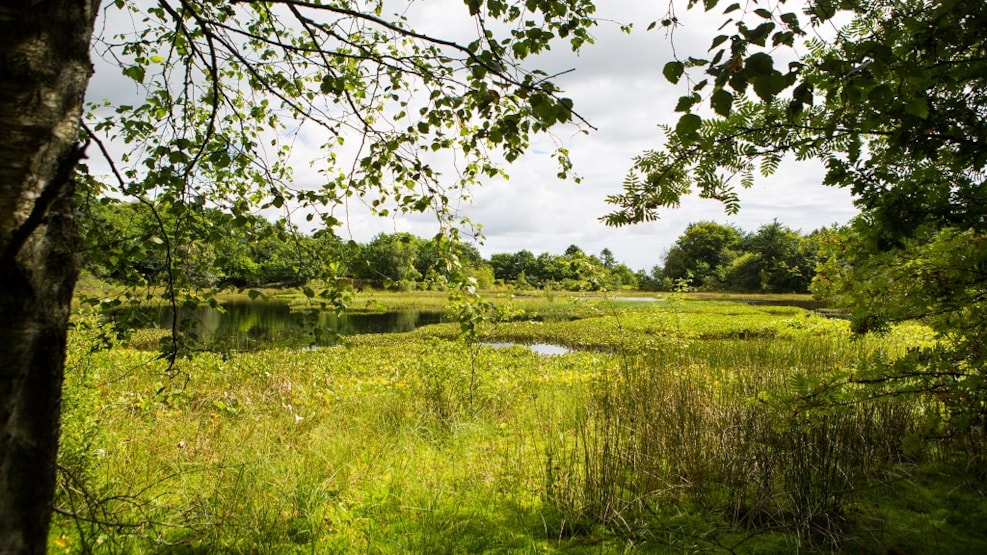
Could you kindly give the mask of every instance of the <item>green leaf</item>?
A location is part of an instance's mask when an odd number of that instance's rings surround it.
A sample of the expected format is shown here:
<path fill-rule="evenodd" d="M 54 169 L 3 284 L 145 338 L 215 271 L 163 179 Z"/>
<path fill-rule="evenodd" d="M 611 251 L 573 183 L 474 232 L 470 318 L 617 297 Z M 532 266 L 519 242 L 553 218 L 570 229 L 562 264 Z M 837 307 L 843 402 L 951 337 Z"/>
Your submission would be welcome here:
<path fill-rule="evenodd" d="M 733 95 L 724 89 L 720 88 L 713 92 L 710 103 L 712 107 L 717 114 L 725 117 L 729 115 L 730 113 L 733 101 Z"/>
<path fill-rule="evenodd" d="M 821 23 L 834 17 L 837 12 L 836 4 L 828 2 L 820 2 L 818 3 L 814 3 L 811 9 L 811 13 L 818 18 Z"/>
<path fill-rule="evenodd" d="M 786 78 L 777 71 L 771 74 L 757 77 L 751 79 L 751 83 L 757 95 L 763 100 L 768 101 L 772 100 L 775 96 L 785 88 L 787 84 Z"/>
<path fill-rule="evenodd" d="M 689 144 L 694 142 L 699 139 L 699 135 L 698 131 L 702 123 L 702 119 L 697 114 L 684 114 L 679 120 L 675 129 L 675 133 L 683 143 Z"/>
<path fill-rule="evenodd" d="M 772 46 L 776 46 L 781 45 L 791 46 L 794 42 L 795 33 L 788 31 L 784 31 L 776 33 L 772 36 Z"/>
<path fill-rule="evenodd" d="M 929 114 L 929 107 L 925 98 L 919 97 L 910 99 L 905 107 L 905 112 L 923 119 L 927 118 Z"/>
<path fill-rule="evenodd" d="M 663 69 L 663 74 L 666 79 L 673 84 L 677 84 L 684 72 L 684 63 L 677 61 L 671 61 L 666 63 Z"/>
<path fill-rule="evenodd" d="M 793 92 L 793 98 L 798 101 L 804 104 L 813 104 L 813 88 L 811 84 L 807 83 L 801 83 Z"/>
<path fill-rule="evenodd" d="M 742 31 L 742 33 L 749 42 L 760 46 L 764 46 L 767 38 L 776 25 L 772 22 L 765 22 L 760 25 L 751 31 Z"/>
<path fill-rule="evenodd" d="M 122 71 L 125 76 L 129 77 L 138 83 L 143 83 L 145 76 L 145 70 L 143 66 L 136 65 L 124 68 Z"/>
<path fill-rule="evenodd" d="M 871 90 L 867 96 L 868 100 L 878 106 L 886 106 L 894 98 L 894 93 L 891 87 L 882 83 Z"/>
<path fill-rule="evenodd" d="M 676 106 L 675 109 L 676 112 L 687 112 L 696 104 L 698 100 L 695 95 L 689 95 L 680 97 Z"/>
<path fill-rule="evenodd" d="M 773 58 L 768 54 L 762 52 L 758 52 L 748 57 L 745 61 L 745 70 L 749 79 L 759 75 L 769 74 L 773 72 Z"/>

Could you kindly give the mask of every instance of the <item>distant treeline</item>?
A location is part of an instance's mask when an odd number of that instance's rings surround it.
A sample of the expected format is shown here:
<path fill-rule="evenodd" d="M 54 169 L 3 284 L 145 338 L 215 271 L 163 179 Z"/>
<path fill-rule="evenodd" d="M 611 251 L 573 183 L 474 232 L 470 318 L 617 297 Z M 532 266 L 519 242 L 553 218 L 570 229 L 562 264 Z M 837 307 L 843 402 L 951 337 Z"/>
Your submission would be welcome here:
<path fill-rule="evenodd" d="M 345 279 L 374 287 L 406 290 L 442 288 L 450 257 L 457 257 L 465 273 L 474 278 L 482 289 L 497 286 L 570 290 L 632 289 L 665 290 L 687 283 L 694 288 L 773 292 L 806 291 L 814 273 L 819 234 L 804 236 L 777 223 L 769 224 L 752 233 L 710 222 L 692 223 L 665 256 L 664 265 L 656 265 L 650 272 L 636 271 L 617 261 L 609 248 L 590 255 L 573 244 L 561 255 L 523 251 L 493 255 L 486 261 L 474 246 L 467 244 L 450 245 L 404 233 L 379 234 L 366 244 L 343 240 L 329 233 L 303 234 L 283 221 L 273 222 L 260 216 L 231 216 L 219 210 L 203 208 L 194 215 L 152 209 L 145 204 L 110 203 L 88 206 L 80 215 L 86 244 L 86 270 L 102 279 L 127 285 L 167 283 L 171 273 L 181 272 L 183 280 L 207 287 L 298 287 L 312 280 Z"/>
<path fill-rule="evenodd" d="M 775 221 L 762 226 L 755 232 L 745 232 L 735 227 L 709 222 L 691 223 L 665 255 L 663 266 L 652 269 L 652 277 L 667 287 L 684 284 L 697 289 L 724 291 L 773 293 L 806 292 L 816 274 L 821 243 L 835 230 L 823 229 L 804 235 Z"/>
<path fill-rule="evenodd" d="M 380 234 L 366 245 L 341 239 L 330 233 L 304 234 L 284 221 L 272 221 L 257 215 L 231 216 L 219 210 L 205 208 L 173 214 L 164 208 L 152 209 L 144 204 L 108 203 L 86 207 L 80 217 L 86 243 L 85 268 L 100 279 L 125 284 L 163 284 L 171 278 L 170 273 L 179 273 L 186 282 L 205 287 L 298 287 L 314 280 L 348 279 L 379 288 L 422 288 L 437 285 L 451 255 L 458 257 L 466 271 L 484 285 L 492 284 L 493 274 L 475 247 L 460 243 L 444 249 L 438 241 L 422 239 L 406 233 Z"/>
<path fill-rule="evenodd" d="M 560 287 L 564 289 L 586 289 L 598 284 L 611 288 L 632 288 L 642 290 L 671 290 L 683 287 L 700 290 L 773 293 L 806 292 L 815 275 L 820 244 L 831 230 L 820 230 L 804 235 L 775 221 L 751 232 L 713 222 L 691 223 L 664 256 L 663 264 L 654 266 L 649 273 L 635 271 L 615 261 L 609 249 L 604 249 L 599 256 L 585 255 L 577 246 L 570 246 L 562 257 L 547 253 L 537 256 L 526 250 L 511 254 L 494 254 L 490 260 L 496 279 L 523 287 Z"/>

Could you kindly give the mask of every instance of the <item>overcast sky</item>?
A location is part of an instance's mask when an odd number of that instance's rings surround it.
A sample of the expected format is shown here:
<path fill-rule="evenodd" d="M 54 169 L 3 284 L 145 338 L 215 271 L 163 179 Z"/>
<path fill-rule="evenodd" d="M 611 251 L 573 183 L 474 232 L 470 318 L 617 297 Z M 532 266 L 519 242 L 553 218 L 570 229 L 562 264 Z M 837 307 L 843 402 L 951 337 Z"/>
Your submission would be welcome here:
<path fill-rule="evenodd" d="M 633 0 L 599 0 L 597 14 L 602 23 L 592 31 L 597 41 L 574 56 L 564 44 L 531 63 L 550 73 L 574 70 L 555 80 L 574 101 L 576 111 L 597 129 L 584 135 L 573 128 L 558 128 L 554 138 L 538 138 L 527 155 L 508 168 L 510 180 L 494 180 L 473 191 L 475 201 L 462 212 L 484 228 L 485 242 L 478 246 L 483 255 L 523 250 L 560 254 L 573 243 L 591 255 L 610 248 L 617 260 L 644 271 L 662 262 L 663 255 L 690 222 L 711 220 L 751 230 L 774 220 L 804 232 L 835 223 L 844 223 L 856 213 L 847 191 L 822 186 L 819 164 L 785 162 L 774 177 L 758 179 L 754 188 L 741 192 L 741 213 L 728 218 L 718 202 L 689 197 L 679 209 L 666 211 L 659 221 L 614 229 L 604 226 L 598 219 L 611 210 L 604 198 L 619 191 L 632 159 L 646 149 L 660 147 L 663 138 L 657 126 L 677 120 L 674 107 L 685 86 L 672 86 L 661 76 L 661 67 L 673 57 L 669 40 L 661 30 L 645 31 L 649 22 L 662 19 L 668 3 Z M 469 40 L 476 28 L 462 24 L 463 0 L 419 0 L 408 15 L 415 28 L 438 36 Z M 364 243 L 380 232 L 408 231 L 425 238 L 436 233 L 435 219 L 426 215 L 383 221 L 369 217 L 357 203 L 349 211 L 344 236 Z M 675 46 L 680 56 L 703 55 L 721 19 L 679 11 L 685 25 L 676 31 Z M 118 96 L 133 87 L 117 68 L 98 63 L 89 99 Z M 581 184 L 557 180 L 557 163 L 551 157 L 557 140 L 569 150 Z M 298 180 L 320 179 L 299 165 Z M 617 23 L 635 25 L 630 36 L 620 32 Z"/>
<path fill-rule="evenodd" d="M 686 199 L 680 209 L 665 212 L 660 221 L 610 229 L 598 220 L 612 209 L 604 198 L 621 191 L 621 184 L 634 156 L 661 145 L 662 137 L 657 125 L 677 121 L 674 107 L 684 88 L 666 83 L 660 70 L 672 57 L 669 40 L 662 31 L 644 32 L 650 22 L 663 18 L 668 3 L 633 0 L 605 0 L 597 3 L 600 19 L 634 24 L 634 32 L 629 35 L 620 32 L 617 24 L 602 22 L 593 32 L 597 42 L 575 55 L 562 46 L 537 61 L 549 73 L 575 69 L 555 81 L 575 103 L 575 109 L 598 130 L 585 134 L 561 128 L 556 135 L 570 151 L 576 172 L 584 178 L 580 184 L 556 180 L 557 165 L 550 157 L 555 145 L 549 138 L 538 140 L 529 154 L 508 168 L 510 181 L 494 180 L 475 192 L 475 203 L 464 211 L 484 227 L 485 243 L 479 248 L 484 255 L 522 250 L 560 254 L 572 243 L 593 255 L 608 247 L 619 261 L 645 271 L 662 262 L 663 255 L 690 222 L 709 220 L 753 230 L 776 219 L 787 226 L 807 232 L 835 223 L 844 223 L 857 213 L 846 190 L 821 186 L 822 166 L 813 162 L 785 162 L 777 174 L 767 179 L 759 177 L 754 188 L 741 192 L 742 208 L 737 216 L 727 217 L 720 202 L 695 198 Z M 678 16 L 687 22 L 676 31 L 675 43 L 680 55 L 703 55 L 721 20 L 679 11 Z M 426 236 L 435 232 L 429 217 L 385 223 L 385 229 L 407 231 Z M 436 29 L 449 31 L 438 0 L 427 0 L 426 20 Z M 353 233 L 363 235 L 368 225 Z"/>

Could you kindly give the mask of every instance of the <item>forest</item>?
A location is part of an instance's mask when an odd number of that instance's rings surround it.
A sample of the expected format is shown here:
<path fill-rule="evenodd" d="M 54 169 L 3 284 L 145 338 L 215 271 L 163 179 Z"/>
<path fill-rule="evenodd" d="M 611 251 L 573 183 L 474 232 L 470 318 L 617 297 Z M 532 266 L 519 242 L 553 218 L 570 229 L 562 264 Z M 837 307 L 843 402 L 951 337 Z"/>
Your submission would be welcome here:
<path fill-rule="evenodd" d="M 752 232 L 713 222 L 690 223 L 666 253 L 656 253 L 656 263 L 649 272 L 632 269 L 615 259 L 609 248 L 593 255 L 572 244 L 561 254 L 523 250 L 513 253 L 495 253 L 485 260 L 473 244 L 456 244 L 456 257 L 481 290 L 503 285 L 523 289 L 549 289 L 573 291 L 622 290 L 668 291 L 684 285 L 698 290 L 752 293 L 807 293 L 815 275 L 821 244 L 840 233 L 838 229 L 818 230 L 805 236 L 775 221 Z M 307 235 L 291 228 L 283 221 L 273 222 L 258 216 L 244 217 L 234 233 L 214 231 L 228 229 L 223 212 L 205 209 L 202 221 L 187 232 L 198 237 L 183 248 L 181 271 L 196 287 L 237 289 L 305 286 L 311 280 L 343 279 L 352 284 L 402 291 L 449 288 L 441 278 L 446 260 L 438 242 L 405 233 L 381 233 L 365 244 L 342 240 L 329 233 Z M 160 225 L 140 203 L 93 204 L 83 215 L 82 230 L 88 244 L 83 268 L 96 278 L 118 285 L 162 285 L 168 280 L 166 253 L 153 247 L 160 243 Z M 124 266 L 121 260 L 134 261 Z"/>

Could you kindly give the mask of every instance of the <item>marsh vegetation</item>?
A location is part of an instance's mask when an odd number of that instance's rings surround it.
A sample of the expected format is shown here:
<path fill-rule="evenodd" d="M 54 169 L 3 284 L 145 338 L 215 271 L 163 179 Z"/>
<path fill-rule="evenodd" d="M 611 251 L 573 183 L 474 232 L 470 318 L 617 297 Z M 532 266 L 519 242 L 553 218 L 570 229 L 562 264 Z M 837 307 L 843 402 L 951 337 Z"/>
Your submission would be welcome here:
<path fill-rule="evenodd" d="M 968 553 L 987 548 L 984 432 L 974 427 L 964 437 L 939 437 L 941 402 L 931 394 L 875 396 L 865 403 L 832 383 L 869 364 L 889 364 L 935 336 L 919 324 L 900 324 L 884 334 L 852 335 L 847 322 L 797 308 L 672 295 L 655 302 L 556 294 L 493 298 L 495 309 L 467 342 L 456 323 L 439 323 L 400 333 L 350 335 L 343 345 L 314 349 L 272 347 L 250 351 L 197 352 L 169 371 L 155 351 L 137 347 L 154 332 L 143 331 L 106 349 L 105 323 L 82 309 L 75 317 L 67 368 L 58 496 L 49 547 L 52 553 L 278 553 L 675 552 L 772 553 L 844 551 L 859 553 Z M 382 294 L 353 303 L 365 307 L 435 306 L 442 296 Z M 562 345 L 570 352 L 547 357 L 524 347 L 535 342 Z"/>

